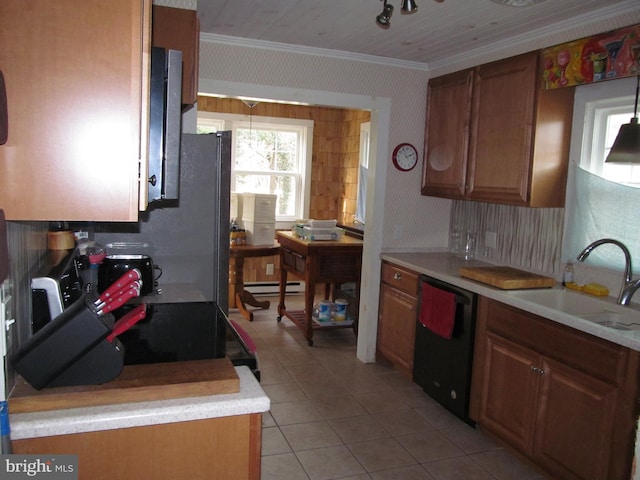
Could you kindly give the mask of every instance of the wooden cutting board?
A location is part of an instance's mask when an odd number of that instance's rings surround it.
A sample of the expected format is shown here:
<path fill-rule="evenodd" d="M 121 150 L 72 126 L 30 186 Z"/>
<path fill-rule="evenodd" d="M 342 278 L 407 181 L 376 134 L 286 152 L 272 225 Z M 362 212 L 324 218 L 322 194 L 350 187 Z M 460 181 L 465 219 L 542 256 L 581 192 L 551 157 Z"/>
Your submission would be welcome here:
<path fill-rule="evenodd" d="M 125 366 L 120 376 L 113 381 L 99 385 L 46 388 L 39 390 L 34 389 L 21 377 L 17 377 L 15 386 L 8 400 L 10 414 L 20 413 L 117 404 L 146 401 L 152 401 L 223 394 L 237 393 L 240 389 L 240 382 L 234 367 L 228 358 Z"/>
<path fill-rule="evenodd" d="M 555 286 L 555 281 L 553 278 L 544 276 L 505 266 L 493 266 L 489 267 L 467 267 L 460 268 L 459 273 L 463 277 L 478 281 L 501 289 L 524 289 L 547 288 Z"/>

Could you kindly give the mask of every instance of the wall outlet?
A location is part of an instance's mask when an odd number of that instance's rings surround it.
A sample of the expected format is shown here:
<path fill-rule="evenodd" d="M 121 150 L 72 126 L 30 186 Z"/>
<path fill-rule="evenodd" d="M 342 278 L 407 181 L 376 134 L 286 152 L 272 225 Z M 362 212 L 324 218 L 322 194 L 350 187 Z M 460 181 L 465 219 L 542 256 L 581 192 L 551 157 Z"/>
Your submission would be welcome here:
<path fill-rule="evenodd" d="M 489 231 L 485 232 L 485 240 L 484 244 L 485 248 L 490 248 L 495 249 L 497 246 L 497 233 L 495 232 L 494 232 Z"/>
<path fill-rule="evenodd" d="M 274 275 L 274 264 L 268 263 L 270 264 L 266 264 L 266 275 Z"/>

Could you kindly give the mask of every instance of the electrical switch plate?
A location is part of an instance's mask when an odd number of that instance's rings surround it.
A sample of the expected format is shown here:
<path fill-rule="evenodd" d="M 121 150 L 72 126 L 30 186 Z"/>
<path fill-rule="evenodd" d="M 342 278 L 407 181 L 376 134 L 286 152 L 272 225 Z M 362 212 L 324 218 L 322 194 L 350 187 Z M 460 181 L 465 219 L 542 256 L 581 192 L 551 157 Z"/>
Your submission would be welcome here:
<path fill-rule="evenodd" d="M 495 249 L 497 246 L 497 233 L 495 232 L 494 232 L 489 231 L 485 232 L 485 248 L 490 248 Z"/>
<path fill-rule="evenodd" d="M 266 267 L 266 275 L 273 275 L 274 273 L 274 264 L 267 264 Z"/>

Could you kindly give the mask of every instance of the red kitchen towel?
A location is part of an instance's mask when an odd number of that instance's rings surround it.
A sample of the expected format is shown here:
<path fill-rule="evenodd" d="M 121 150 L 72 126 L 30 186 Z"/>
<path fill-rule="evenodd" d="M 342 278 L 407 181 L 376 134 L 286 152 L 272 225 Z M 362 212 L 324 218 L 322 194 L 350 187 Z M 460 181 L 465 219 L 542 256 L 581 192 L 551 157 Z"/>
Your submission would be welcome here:
<path fill-rule="evenodd" d="M 427 283 L 422 283 L 422 299 L 419 317 L 419 321 L 427 328 L 436 334 L 447 339 L 451 339 L 455 322 L 456 302 L 456 295 L 452 293 L 442 290 Z"/>

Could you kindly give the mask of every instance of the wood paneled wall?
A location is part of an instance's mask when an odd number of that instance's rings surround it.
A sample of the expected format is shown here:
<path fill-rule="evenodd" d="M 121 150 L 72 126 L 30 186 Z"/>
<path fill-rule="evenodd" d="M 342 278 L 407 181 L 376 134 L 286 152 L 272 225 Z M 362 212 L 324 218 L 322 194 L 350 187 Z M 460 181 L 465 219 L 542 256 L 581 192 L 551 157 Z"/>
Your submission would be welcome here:
<path fill-rule="evenodd" d="M 352 222 L 356 207 L 361 123 L 370 121 L 370 111 L 365 111 L 323 107 L 295 105 L 261 102 L 251 109 L 241 101 L 236 99 L 198 96 L 198 111 L 249 115 L 313 120 L 314 127 L 309 218 L 317 219 L 337 219 L 344 222 Z M 244 272 L 245 282 L 266 281 L 279 281 L 278 260 L 275 256 L 263 258 L 246 258 Z M 274 275 L 266 275 L 266 266 L 270 263 L 276 265 Z"/>

